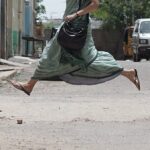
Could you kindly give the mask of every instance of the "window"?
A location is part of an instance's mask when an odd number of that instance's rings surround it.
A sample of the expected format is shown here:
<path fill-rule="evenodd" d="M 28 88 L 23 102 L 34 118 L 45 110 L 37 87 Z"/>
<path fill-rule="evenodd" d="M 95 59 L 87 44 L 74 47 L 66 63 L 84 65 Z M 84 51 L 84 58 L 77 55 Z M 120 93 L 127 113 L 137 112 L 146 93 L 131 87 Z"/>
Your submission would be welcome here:
<path fill-rule="evenodd" d="M 150 21 L 143 21 L 141 24 L 140 29 L 140 33 L 150 33 Z"/>
<path fill-rule="evenodd" d="M 135 28 L 135 33 L 138 33 L 139 23 L 136 23 Z"/>

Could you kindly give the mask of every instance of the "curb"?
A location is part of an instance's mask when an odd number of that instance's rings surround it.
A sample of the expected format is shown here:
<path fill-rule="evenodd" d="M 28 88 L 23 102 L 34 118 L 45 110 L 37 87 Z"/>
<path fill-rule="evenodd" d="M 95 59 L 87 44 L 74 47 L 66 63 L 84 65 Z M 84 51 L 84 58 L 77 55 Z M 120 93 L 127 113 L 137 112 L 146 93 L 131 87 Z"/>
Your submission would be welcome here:
<path fill-rule="evenodd" d="M 0 59 L 0 63 L 3 64 L 11 66 L 20 67 L 27 67 L 28 65 L 23 64 L 19 63 L 6 60 L 2 59 Z"/>
<path fill-rule="evenodd" d="M 37 60 L 33 60 L 29 58 L 19 57 L 15 56 L 15 57 L 10 58 L 10 60 L 1 59 L 0 57 L 0 81 L 10 79 L 8 78 L 14 77 L 17 73 L 21 72 L 24 68 L 28 67 L 33 63 L 37 62 Z M 22 64 L 22 62 L 26 63 L 27 64 Z"/>
<path fill-rule="evenodd" d="M 20 72 L 21 72 L 24 68 L 19 67 L 21 68 L 17 67 L 12 70 L 2 71 L 0 71 L 0 81 L 8 79 L 15 76 L 15 75 Z"/>
<path fill-rule="evenodd" d="M 16 75 L 17 74 L 17 70 L 10 70 L 12 71 L 8 71 L 0 72 L 0 81 L 3 80 L 5 80 Z"/>

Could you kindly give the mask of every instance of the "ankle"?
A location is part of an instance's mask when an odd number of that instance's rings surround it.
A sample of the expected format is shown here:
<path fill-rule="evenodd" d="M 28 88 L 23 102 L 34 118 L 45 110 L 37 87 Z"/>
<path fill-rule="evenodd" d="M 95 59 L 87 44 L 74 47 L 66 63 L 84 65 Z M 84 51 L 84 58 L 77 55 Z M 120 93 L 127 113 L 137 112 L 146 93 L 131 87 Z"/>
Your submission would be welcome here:
<path fill-rule="evenodd" d="M 23 83 L 23 87 L 28 91 L 32 91 L 33 87 L 31 84 L 27 83 L 25 83 L 24 85 Z"/>

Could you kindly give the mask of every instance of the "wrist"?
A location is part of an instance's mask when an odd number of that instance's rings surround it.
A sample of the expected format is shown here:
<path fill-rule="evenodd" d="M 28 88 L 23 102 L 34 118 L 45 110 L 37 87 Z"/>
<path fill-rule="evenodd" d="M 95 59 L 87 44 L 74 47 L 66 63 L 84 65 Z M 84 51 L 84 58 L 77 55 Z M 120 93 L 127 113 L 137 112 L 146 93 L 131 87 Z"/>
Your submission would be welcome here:
<path fill-rule="evenodd" d="M 76 14 L 76 17 L 80 17 L 79 13 L 78 12 L 74 13 Z"/>

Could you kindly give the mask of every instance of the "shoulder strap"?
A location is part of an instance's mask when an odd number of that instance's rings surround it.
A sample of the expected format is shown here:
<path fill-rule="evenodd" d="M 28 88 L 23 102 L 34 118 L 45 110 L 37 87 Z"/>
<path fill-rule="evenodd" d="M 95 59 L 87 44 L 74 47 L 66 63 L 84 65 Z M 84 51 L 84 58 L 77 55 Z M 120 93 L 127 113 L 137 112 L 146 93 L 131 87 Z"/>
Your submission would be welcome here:
<path fill-rule="evenodd" d="M 79 5 L 78 10 L 82 9 L 81 8 L 81 1 L 83 0 L 79 0 Z"/>
<path fill-rule="evenodd" d="M 79 0 L 79 4 L 78 11 L 81 9 L 82 1 L 83 0 Z M 86 20 L 88 24 L 89 22 L 89 14 L 90 13 L 86 14 Z"/>

